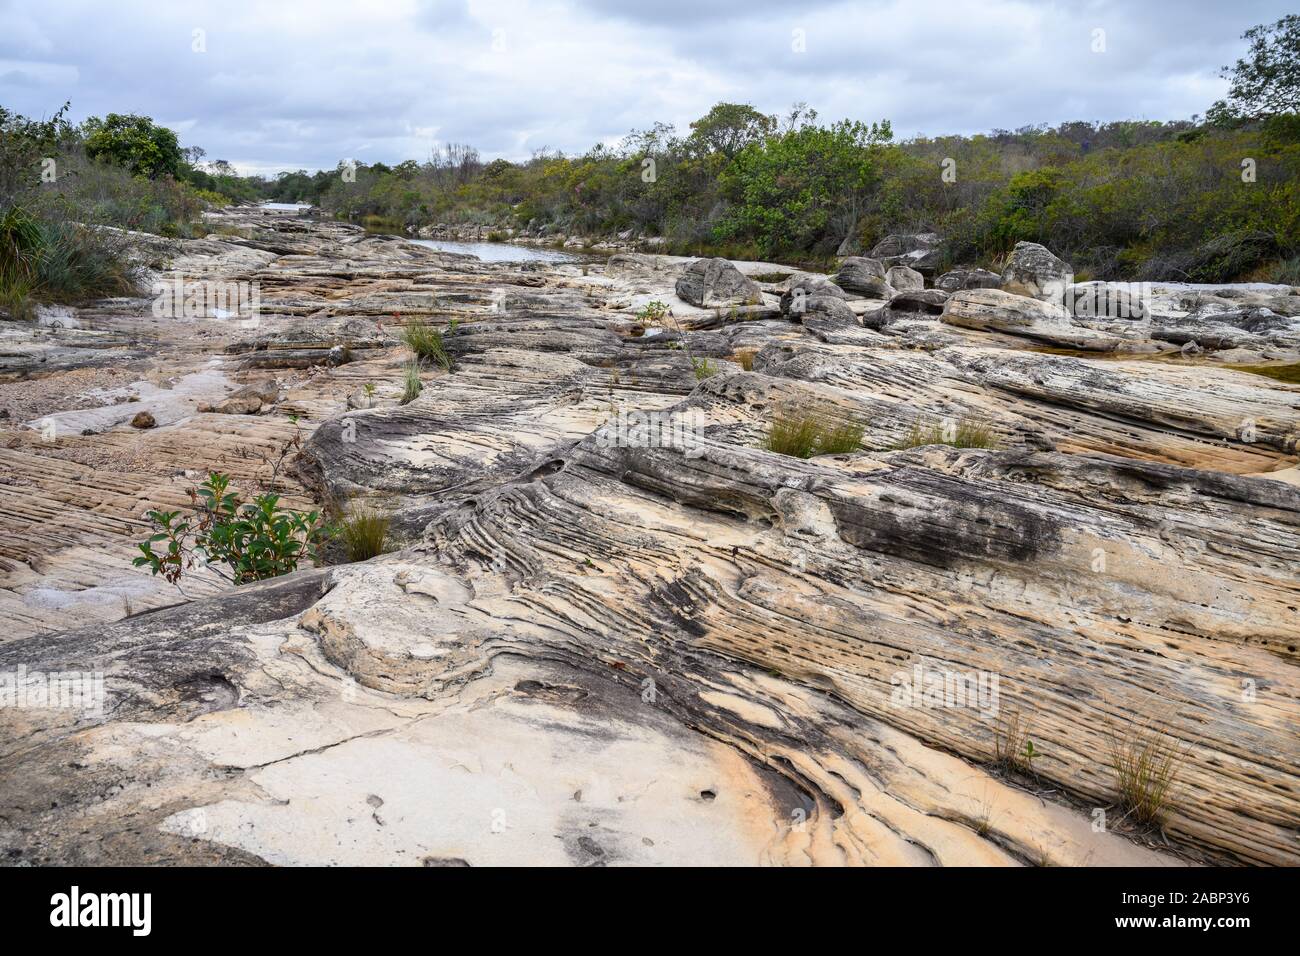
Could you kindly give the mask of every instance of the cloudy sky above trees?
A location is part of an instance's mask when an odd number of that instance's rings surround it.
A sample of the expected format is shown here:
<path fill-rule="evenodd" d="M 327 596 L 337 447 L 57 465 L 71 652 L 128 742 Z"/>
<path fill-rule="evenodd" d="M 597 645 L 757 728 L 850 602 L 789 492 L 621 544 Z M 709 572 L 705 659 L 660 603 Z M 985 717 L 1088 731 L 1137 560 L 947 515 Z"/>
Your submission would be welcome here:
<path fill-rule="evenodd" d="M 87 0 L 0 0 L 0 104 L 30 116 L 49 116 L 67 99 L 74 121 L 113 111 L 143 113 L 177 130 L 184 145 L 197 145 L 247 172 L 329 167 L 345 157 L 367 162 L 424 159 L 446 142 L 471 142 L 488 158 L 523 159 L 542 147 L 576 153 L 661 120 L 684 127 L 720 100 L 751 103 L 767 113 L 783 113 L 802 100 L 824 119 L 891 119 L 897 136 L 967 133 L 1070 120 L 1183 119 L 1202 112 L 1227 89 L 1217 72 L 1245 50 L 1239 35 L 1254 24 L 1275 21 L 1296 5 L 1285 0 L 1049 0 L 791 2 L 787 0 L 504 0 L 346 0 L 178 3 Z"/>

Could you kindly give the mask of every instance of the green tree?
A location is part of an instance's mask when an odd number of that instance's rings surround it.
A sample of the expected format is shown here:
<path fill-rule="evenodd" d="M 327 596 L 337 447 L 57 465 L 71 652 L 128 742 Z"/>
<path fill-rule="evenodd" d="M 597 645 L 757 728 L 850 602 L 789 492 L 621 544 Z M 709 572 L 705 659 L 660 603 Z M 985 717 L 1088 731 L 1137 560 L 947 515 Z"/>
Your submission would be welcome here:
<path fill-rule="evenodd" d="M 86 152 L 89 157 L 124 167 L 136 174 L 155 179 L 163 175 L 179 177 L 186 168 L 185 160 L 176 135 L 172 130 L 154 123 L 151 118 L 137 115 L 110 113 L 103 119 L 92 117 L 82 125 Z"/>
<path fill-rule="evenodd" d="M 1280 114 L 1300 113 L 1300 15 L 1291 14 L 1270 25 L 1258 25 L 1247 31 L 1242 38 L 1250 42 L 1247 58 L 1238 59 L 1234 66 L 1222 68 L 1221 76 L 1232 81 L 1227 99 L 1216 102 L 1206 114 L 1211 122 L 1222 123 L 1240 119 L 1257 119 Z"/>
<path fill-rule="evenodd" d="M 845 120 L 828 127 L 805 125 L 743 148 L 723 175 L 723 188 L 734 207 L 716 229 L 719 239 L 748 239 L 757 242 L 764 256 L 791 250 L 813 249 L 829 241 L 837 242 L 854 228 L 879 184 L 882 153 L 893 136 L 889 122 L 868 124 Z"/>
<path fill-rule="evenodd" d="M 690 124 L 692 132 L 687 139 L 687 146 L 696 155 L 717 152 L 730 159 L 747 146 L 760 142 L 775 131 L 777 124 L 776 117 L 763 114 L 748 104 L 718 103 L 703 117 Z"/>

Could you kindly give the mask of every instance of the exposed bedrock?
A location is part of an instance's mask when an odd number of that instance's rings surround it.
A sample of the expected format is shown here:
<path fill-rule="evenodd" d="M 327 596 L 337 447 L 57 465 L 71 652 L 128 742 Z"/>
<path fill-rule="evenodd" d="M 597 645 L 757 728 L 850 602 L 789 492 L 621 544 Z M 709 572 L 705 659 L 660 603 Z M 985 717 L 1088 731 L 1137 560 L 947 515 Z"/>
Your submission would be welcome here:
<path fill-rule="evenodd" d="M 261 275 L 269 314 L 259 328 L 183 354 L 242 377 L 144 433 L 130 430 L 124 403 L 92 445 L 42 446 L 29 428 L 5 451 L 9 634 L 0 639 L 0 673 L 102 672 L 102 708 L 0 707 L 0 853 L 24 863 L 1184 865 L 1190 862 L 1300 864 L 1300 581 L 1297 566 L 1300 387 L 1179 355 L 1098 357 L 1098 351 L 1157 352 L 1166 330 L 1212 322 L 1285 352 L 1295 297 L 1278 290 L 1159 290 L 1129 319 L 991 288 L 974 272 L 918 289 L 937 244 L 929 237 L 892 237 L 831 279 L 760 263 L 726 264 L 770 303 L 645 320 L 644 303 L 670 300 L 689 261 L 641 254 L 538 269 L 478 262 L 332 225 L 295 224 L 180 248 L 211 275 Z M 293 494 L 343 508 L 362 502 L 391 512 L 401 549 L 361 563 L 314 570 L 75 630 L 39 634 L 30 623 L 42 567 L 85 570 L 89 554 L 127 580 L 133 516 L 179 468 L 238 459 L 239 441 L 269 444 L 300 414 L 310 422 L 292 466 Z M 1133 821 L 1121 801 L 1111 751 L 1147 726 L 1178 755 L 1161 834 Z M 93 498 L 94 467 L 58 457 L 128 439 L 147 444 L 166 477 L 133 476 L 129 494 Z M 453 368 L 424 367 L 420 395 L 400 405 L 400 325 L 418 316 L 442 327 Z M 854 431 L 847 450 L 800 459 L 767 448 L 774 424 L 787 418 Z M 1057 266 L 1022 249 L 1017 282 L 1051 282 Z M 973 427 L 983 448 L 923 443 Z M 1010 741 L 1034 743 L 1029 767 L 1001 761 Z M 244 372 L 282 352 L 284 372 Z M 1095 306 L 1112 291 L 1089 285 L 1080 295 Z M 30 559 L 28 538 L 50 554 Z"/>

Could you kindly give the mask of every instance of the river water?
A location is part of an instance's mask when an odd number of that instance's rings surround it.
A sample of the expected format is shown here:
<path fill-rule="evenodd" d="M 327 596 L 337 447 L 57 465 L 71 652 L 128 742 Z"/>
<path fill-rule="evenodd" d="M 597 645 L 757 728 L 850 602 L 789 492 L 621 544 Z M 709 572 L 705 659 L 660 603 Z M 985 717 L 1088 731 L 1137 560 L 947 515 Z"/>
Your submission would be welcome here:
<path fill-rule="evenodd" d="M 529 261 L 552 262 L 579 262 L 579 257 L 563 251 L 499 242 L 471 242 L 444 240 L 408 239 L 413 243 L 442 251 L 472 255 L 485 262 L 524 262 Z"/>

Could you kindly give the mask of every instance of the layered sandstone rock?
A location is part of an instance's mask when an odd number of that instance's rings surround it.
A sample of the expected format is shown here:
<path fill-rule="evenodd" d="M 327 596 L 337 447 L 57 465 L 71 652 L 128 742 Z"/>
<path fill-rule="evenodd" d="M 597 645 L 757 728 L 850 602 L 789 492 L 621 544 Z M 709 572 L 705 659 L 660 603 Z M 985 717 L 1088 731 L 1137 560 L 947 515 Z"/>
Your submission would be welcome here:
<path fill-rule="evenodd" d="M 1259 375 L 1172 358 L 1118 360 L 1043 352 L 1041 343 L 1140 352 L 1206 305 L 1206 296 L 1159 290 L 1143 319 L 1071 314 L 1036 299 L 993 290 L 889 290 L 887 304 L 806 274 L 779 284 L 786 317 L 770 308 L 646 327 L 642 302 L 670 297 L 683 264 L 652 256 L 583 267 L 492 264 L 297 221 L 278 231 L 252 222 L 246 242 L 177 246 L 192 267 L 261 281 L 264 313 L 258 328 L 152 326 L 171 337 L 134 359 L 128 337 L 148 303 L 96 315 L 130 381 L 160 363 L 158 393 L 137 389 L 160 425 L 136 433 L 122 405 L 79 383 L 96 365 L 1 386 L 11 414 L 0 504 L 7 552 L 0 673 L 102 672 L 102 709 L 0 708 L 0 846 L 11 860 L 36 863 L 1180 865 L 1189 862 L 1299 863 L 1300 662 L 1294 542 L 1300 529 L 1300 490 L 1289 483 L 1300 433 L 1300 389 Z M 175 599 L 128 562 L 143 506 L 182 500 L 185 472 L 225 466 L 250 483 L 289 436 L 302 445 L 280 477 L 293 502 L 377 506 L 392 513 L 396 550 L 379 558 L 224 591 L 208 581 L 195 602 L 120 618 Z M 1136 826 L 1121 804 L 1110 751 L 1148 725 L 1179 757 L 1162 836 Z M 454 370 L 426 369 L 420 397 L 399 405 L 400 324 L 414 314 L 444 326 Z M 860 427 L 860 449 L 799 460 L 762 447 L 778 414 Z M 1291 326 L 1223 309 L 1218 324 L 1283 344 Z M 988 447 L 908 446 L 951 425 L 977 425 Z M 1288 318 L 1292 296 L 1247 289 L 1222 301 Z M 148 442 L 136 466 L 106 483 L 96 457 Z M 52 444 L 27 425 L 45 413 L 69 425 Z M 130 608 L 86 597 L 126 585 L 141 591 Z M 1028 738 L 1036 756 L 1012 770 L 999 757 Z M 323 357 L 346 346 L 353 361 L 331 367 Z"/>

